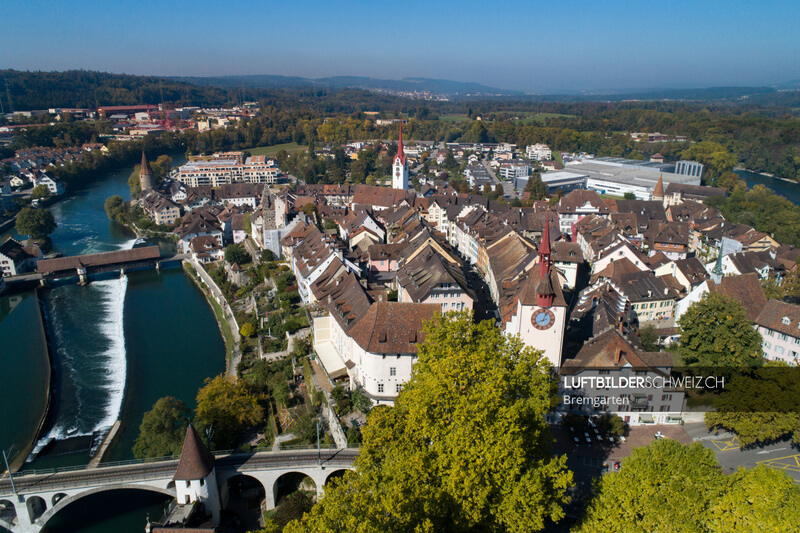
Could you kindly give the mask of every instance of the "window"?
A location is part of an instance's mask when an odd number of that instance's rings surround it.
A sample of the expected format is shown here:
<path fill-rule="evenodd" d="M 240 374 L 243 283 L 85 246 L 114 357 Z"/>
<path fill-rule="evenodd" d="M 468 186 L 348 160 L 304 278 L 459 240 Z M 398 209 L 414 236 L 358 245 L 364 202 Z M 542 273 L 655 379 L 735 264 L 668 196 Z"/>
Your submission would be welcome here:
<path fill-rule="evenodd" d="M 661 405 L 663 406 L 660 406 L 660 411 L 663 412 L 667 411 L 669 410 L 669 406 L 665 405 Z"/>
<path fill-rule="evenodd" d="M 779 354 L 784 354 L 785 352 L 785 348 L 781 346 L 777 346 L 776 344 L 775 348 L 775 352 Z"/>
<path fill-rule="evenodd" d="M 400 384 L 396 384 L 396 393 L 399 393 L 401 391 L 402 385 Z"/>
<path fill-rule="evenodd" d="M 774 331 L 770 329 L 769 328 L 766 332 L 768 336 L 774 336 Z"/>
<path fill-rule="evenodd" d="M 770 342 L 764 341 L 764 347 L 767 349 L 771 349 L 772 346 Z"/>
<path fill-rule="evenodd" d="M 663 394 L 661 400 L 662 401 L 671 401 L 672 399 L 672 395 L 670 394 Z"/>
<path fill-rule="evenodd" d="M 396 367 L 390 367 L 390 376 L 396 376 Z"/>
<path fill-rule="evenodd" d="M 379 383 L 377 387 L 378 391 L 378 393 L 383 393 L 384 391 L 384 385 L 383 383 Z"/>
<path fill-rule="evenodd" d="M 787 339 L 787 335 L 781 333 L 778 337 L 780 341 L 786 341 Z"/>
<path fill-rule="evenodd" d="M 790 323 L 790 319 L 787 317 L 783 317 L 782 319 L 782 323 L 785 325 L 789 325 Z"/>

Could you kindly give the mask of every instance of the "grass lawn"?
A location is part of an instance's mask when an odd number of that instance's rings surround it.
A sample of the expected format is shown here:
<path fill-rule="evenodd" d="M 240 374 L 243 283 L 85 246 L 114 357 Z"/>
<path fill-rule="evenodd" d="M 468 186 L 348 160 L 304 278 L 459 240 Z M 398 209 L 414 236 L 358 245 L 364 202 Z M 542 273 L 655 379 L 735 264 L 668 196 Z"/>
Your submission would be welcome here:
<path fill-rule="evenodd" d="M 281 144 L 277 145 L 252 148 L 247 150 L 254 156 L 259 155 L 265 155 L 271 157 L 275 156 L 279 150 L 285 150 L 289 153 L 304 152 L 307 150 L 307 146 L 302 146 L 293 142 L 291 143 Z"/>
<path fill-rule="evenodd" d="M 563 160 L 560 151 L 554 150 L 552 152 L 552 157 L 559 163 L 563 165 Z"/>

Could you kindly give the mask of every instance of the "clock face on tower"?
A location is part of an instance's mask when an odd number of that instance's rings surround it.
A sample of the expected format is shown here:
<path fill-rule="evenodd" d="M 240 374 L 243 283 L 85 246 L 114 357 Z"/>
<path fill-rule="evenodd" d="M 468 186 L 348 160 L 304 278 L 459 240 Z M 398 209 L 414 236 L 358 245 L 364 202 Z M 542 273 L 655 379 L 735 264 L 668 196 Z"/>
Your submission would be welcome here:
<path fill-rule="evenodd" d="M 555 321 L 555 316 L 551 310 L 542 308 L 534 312 L 531 319 L 532 324 L 536 329 L 543 330 L 550 329 L 548 328 L 552 327 Z"/>

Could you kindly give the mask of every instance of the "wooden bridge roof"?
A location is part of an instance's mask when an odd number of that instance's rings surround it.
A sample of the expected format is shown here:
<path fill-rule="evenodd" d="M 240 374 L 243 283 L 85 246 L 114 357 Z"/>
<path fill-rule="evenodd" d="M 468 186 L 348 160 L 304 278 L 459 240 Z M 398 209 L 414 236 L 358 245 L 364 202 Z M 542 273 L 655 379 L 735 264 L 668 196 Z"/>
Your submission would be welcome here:
<path fill-rule="evenodd" d="M 40 260 L 37 264 L 37 272 L 44 274 L 69 270 L 75 270 L 79 268 L 93 267 L 155 259 L 161 256 L 158 246 L 150 246 L 132 249 L 82 255 Z"/>

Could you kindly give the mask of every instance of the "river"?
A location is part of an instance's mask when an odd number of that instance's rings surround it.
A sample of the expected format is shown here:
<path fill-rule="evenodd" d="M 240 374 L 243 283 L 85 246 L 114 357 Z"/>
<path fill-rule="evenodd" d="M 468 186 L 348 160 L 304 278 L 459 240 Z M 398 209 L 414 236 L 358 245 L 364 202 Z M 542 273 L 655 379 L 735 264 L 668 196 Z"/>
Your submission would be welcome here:
<path fill-rule="evenodd" d="M 53 358 L 53 390 L 50 437 L 60 437 L 105 432 L 119 418 L 123 425 L 105 460 L 129 459 L 142 417 L 158 398 L 169 395 L 180 399 L 194 409 L 196 392 L 205 379 L 224 372 L 225 350 L 214 316 L 200 291 L 178 268 L 159 271 L 130 272 L 127 276 L 97 280 L 85 286 L 66 284 L 39 291 Z M 11 371 L 0 389 L 0 446 L 22 449 L 35 430 L 44 407 L 43 385 L 46 381 L 46 354 L 24 339 L 42 339 L 33 322 L 38 301 L 32 293 L 13 298 L 0 297 L 1 364 L 11 358 Z M 104 211 L 104 199 L 115 194 L 129 198 L 127 182 L 132 166 L 110 173 L 84 188 L 68 192 L 68 197 L 51 207 L 59 227 L 51 237 L 55 251 L 68 255 L 130 248 L 134 237 L 118 224 L 109 221 Z M 126 519 L 96 520 L 78 503 L 63 510 L 68 519 L 54 519 L 48 531 L 142 531 L 145 513 L 154 513 L 154 499 L 142 491 L 131 494 L 113 492 L 100 499 L 104 508 L 126 507 Z M 86 452 L 37 459 L 25 467 L 38 469 L 87 463 Z M 182 164 L 182 157 L 173 155 L 174 164 Z M 22 407 L 13 412 L 7 405 Z M 87 502 L 97 508 L 99 501 Z"/>
<path fill-rule="evenodd" d="M 756 173 L 745 170 L 736 170 L 735 173 L 741 177 L 747 184 L 748 188 L 752 188 L 756 185 L 763 185 L 771 189 L 777 194 L 785 197 L 795 204 L 800 206 L 800 183 L 793 182 Z"/>

